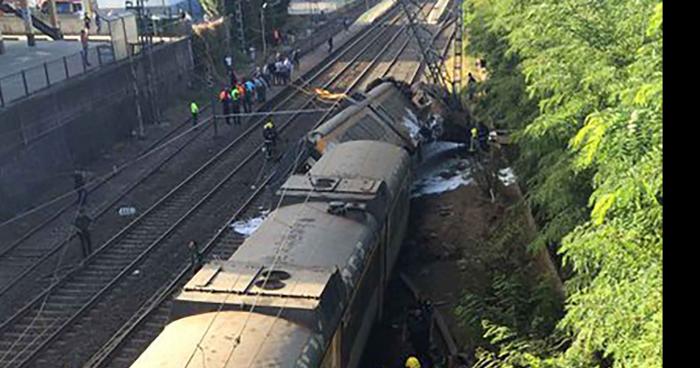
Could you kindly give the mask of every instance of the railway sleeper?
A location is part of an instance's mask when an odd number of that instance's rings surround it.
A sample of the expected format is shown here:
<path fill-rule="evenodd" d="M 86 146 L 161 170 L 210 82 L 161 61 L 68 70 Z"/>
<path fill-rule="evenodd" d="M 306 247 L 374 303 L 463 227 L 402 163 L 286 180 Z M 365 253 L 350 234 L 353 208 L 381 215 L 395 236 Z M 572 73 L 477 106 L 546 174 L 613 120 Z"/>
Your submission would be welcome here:
<path fill-rule="evenodd" d="M 77 295 L 72 293 L 61 290 L 56 292 L 51 295 L 49 301 L 52 307 L 54 306 L 64 308 L 74 308 L 82 303 L 84 299 L 90 296 L 90 294 L 86 295 L 87 293 L 84 291 Z"/>
<path fill-rule="evenodd" d="M 123 262 L 123 258 L 120 263 L 119 260 L 111 260 L 113 261 L 101 259 L 99 261 L 95 262 L 89 266 L 90 269 L 96 271 L 100 271 L 104 273 L 116 273 L 124 268 Z"/>
<path fill-rule="evenodd" d="M 119 242 L 119 249 L 131 250 L 130 254 L 133 254 L 133 249 L 137 248 L 137 250 L 143 248 L 145 244 L 149 244 L 153 242 L 156 238 L 154 236 L 151 240 L 151 237 L 137 237 L 131 234 L 127 238 L 123 239 Z"/>
<path fill-rule="evenodd" d="M 130 257 L 134 252 L 119 251 L 115 249 L 100 255 L 100 259 L 102 259 L 110 261 L 124 261 L 125 256 L 126 257 Z"/>
<path fill-rule="evenodd" d="M 27 346 L 39 336 L 45 335 L 51 331 L 50 328 L 41 327 L 37 326 L 21 325 L 17 325 L 13 330 L 3 333 L 2 338 L 3 341 L 10 341 L 15 345 L 12 348 L 13 351 L 17 351 L 19 346 Z"/>
<path fill-rule="evenodd" d="M 104 280 L 109 280 L 115 275 L 111 274 L 107 274 L 104 270 L 98 269 L 88 269 L 81 271 L 81 275 L 88 276 L 81 279 L 89 279 L 90 283 L 97 282 L 104 282 Z"/>

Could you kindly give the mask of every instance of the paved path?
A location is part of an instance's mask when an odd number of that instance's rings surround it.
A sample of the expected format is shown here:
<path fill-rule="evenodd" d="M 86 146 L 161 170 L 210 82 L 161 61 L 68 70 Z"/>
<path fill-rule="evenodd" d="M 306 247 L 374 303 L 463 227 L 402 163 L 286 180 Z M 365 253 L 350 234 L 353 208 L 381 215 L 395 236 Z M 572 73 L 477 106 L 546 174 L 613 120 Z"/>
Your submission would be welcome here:
<path fill-rule="evenodd" d="M 5 40 L 6 53 L 0 56 L 0 92 L 5 104 L 24 96 L 27 92 L 32 93 L 59 81 L 66 79 L 66 75 L 73 77 L 84 72 L 80 54 L 81 46 L 79 42 L 63 41 L 38 41 L 34 47 L 28 47 L 25 41 Z M 99 65 L 96 46 L 105 43 L 91 43 L 89 50 L 89 60 L 92 65 L 85 70 L 93 69 Z M 25 69 L 26 90 L 21 72 Z M 109 61 L 103 58 L 103 62 Z M 65 56 L 66 62 L 62 61 Z M 46 62 L 46 69 L 43 67 Z"/>
<path fill-rule="evenodd" d="M 365 12 L 350 26 L 348 30 L 333 35 L 333 40 L 334 50 L 345 44 L 351 37 L 360 32 L 378 17 L 385 12 L 394 4 L 396 0 L 384 0 Z M 328 49 L 326 43 L 322 43 L 312 51 L 303 56 L 300 61 L 300 68 L 301 74 L 306 72 L 316 65 L 323 61 L 324 58 L 328 56 Z M 300 75 L 297 71 L 296 76 Z"/>

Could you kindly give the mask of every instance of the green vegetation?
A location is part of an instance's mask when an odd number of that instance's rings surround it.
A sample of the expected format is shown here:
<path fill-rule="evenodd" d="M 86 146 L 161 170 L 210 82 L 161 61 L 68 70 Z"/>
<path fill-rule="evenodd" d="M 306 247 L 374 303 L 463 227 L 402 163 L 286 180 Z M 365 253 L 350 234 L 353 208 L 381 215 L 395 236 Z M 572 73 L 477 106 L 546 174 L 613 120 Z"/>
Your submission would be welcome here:
<path fill-rule="evenodd" d="M 476 303 L 467 296 L 460 312 L 464 318 L 475 309 L 484 328 L 484 338 L 490 342 L 477 351 L 478 366 L 543 367 L 662 367 L 662 3 L 657 0 L 464 0 L 465 21 L 470 41 L 467 52 L 487 59 L 490 77 L 478 87 L 484 94 L 472 108 L 475 118 L 515 131 L 519 151 L 515 165 L 541 231 L 531 246 L 535 248 L 559 243 L 558 250 L 572 275 L 566 282 L 567 297 L 563 316 L 552 330 L 534 322 L 551 312 L 535 312 L 541 300 L 530 292 L 522 293 L 507 285 L 522 283 L 504 276 L 495 282 L 492 300 Z M 510 308 L 518 304 L 529 306 L 527 313 Z"/>
<path fill-rule="evenodd" d="M 254 0 L 241 2 L 241 8 L 243 15 L 244 30 L 247 46 L 254 44 L 259 50 L 262 44 L 261 35 L 261 20 L 260 16 L 261 8 L 263 3 L 268 3 L 264 19 L 267 37 L 270 38 L 270 33 L 273 28 L 281 28 L 286 24 L 289 18 L 287 11 L 289 0 L 272 1 L 272 0 Z M 229 16 L 232 20 L 231 41 L 234 45 L 240 48 L 236 34 L 235 23 L 236 19 L 234 15 L 235 9 L 233 1 L 215 0 L 202 0 L 201 3 L 205 12 L 211 19 L 215 19 L 225 14 Z"/>

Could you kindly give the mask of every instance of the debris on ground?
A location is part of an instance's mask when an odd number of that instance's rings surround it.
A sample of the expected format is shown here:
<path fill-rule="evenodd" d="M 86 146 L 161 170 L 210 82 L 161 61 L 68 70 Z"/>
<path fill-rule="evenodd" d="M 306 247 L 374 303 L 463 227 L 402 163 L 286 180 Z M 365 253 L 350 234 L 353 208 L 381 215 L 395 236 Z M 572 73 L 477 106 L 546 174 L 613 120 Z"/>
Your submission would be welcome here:
<path fill-rule="evenodd" d="M 230 225 L 236 233 L 249 237 L 251 235 L 256 231 L 266 218 L 269 212 L 270 211 L 262 211 L 259 216 L 246 219 L 240 220 L 234 222 Z"/>
<path fill-rule="evenodd" d="M 455 310 L 465 293 L 479 295 L 485 293 L 491 284 L 496 270 L 505 267 L 503 259 L 512 258 L 512 263 L 529 264 L 532 260 L 525 247 L 534 236 L 534 229 L 528 228 L 522 209 L 522 197 L 512 168 L 498 169 L 498 177 L 505 184 L 495 204 L 487 197 L 470 176 L 470 164 L 467 159 L 454 157 L 440 160 L 433 167 L 418 173 L 412 192 L 411 210 L 408 229 L 395 274 L 404 273 L 409 276 L 417 289 L 423 291 L 443 317 L 444 324 L 453 338 L 461 356 L 467 356 L 481 338 L 478 333 L 462 326 Z M 403 327 L 403 317 L 415 302 L 404 285 L 394 277 L 387 291 L 384 319 L 373 328 L 361 366 L 376 366 L 393 367 L 412 352 L 412 347 L 401 334 Z M 519 229 L 512 234 L 504 235 L 511 224 Z M 441 366 L 447 366 L 444 359 Z"/>

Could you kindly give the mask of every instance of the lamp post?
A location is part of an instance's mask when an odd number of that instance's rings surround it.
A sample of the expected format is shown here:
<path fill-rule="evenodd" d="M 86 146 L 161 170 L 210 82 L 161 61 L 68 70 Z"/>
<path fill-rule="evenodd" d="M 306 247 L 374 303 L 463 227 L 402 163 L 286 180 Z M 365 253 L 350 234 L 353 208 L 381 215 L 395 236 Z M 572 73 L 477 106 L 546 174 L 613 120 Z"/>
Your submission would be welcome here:
<path fill-rule="evenodd" d="M 261 22 L 262 39 L 263 53 L 263 57 L 266 62 L 266 57 L 267 56 L 266 49 L 266 42 L 264 20 L 264 12 L 267 7 L 268 3 L 266 2 L 265 1 L 262 5 L 260 14 Z"/>

